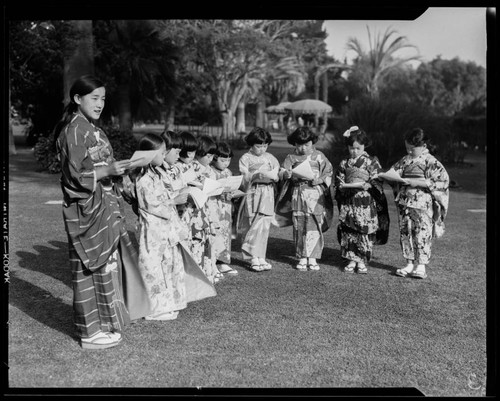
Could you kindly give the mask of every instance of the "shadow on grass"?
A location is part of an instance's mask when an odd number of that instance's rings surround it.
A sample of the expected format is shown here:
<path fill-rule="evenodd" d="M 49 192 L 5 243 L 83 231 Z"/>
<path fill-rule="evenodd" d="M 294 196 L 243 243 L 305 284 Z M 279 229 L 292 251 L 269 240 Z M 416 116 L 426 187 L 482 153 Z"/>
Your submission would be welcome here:
<path fill-rule="evenodd" d="M 48 291 L 31 283 L 16 277 L 15 275 L 11 275 L 10 280 L 11 287 L 16 289 L 16 292 L 10 291 L 9 298 L 9 303 L 29 316 L 48 327 L 76 339 L 75 329 L 73 321 L 73 310 L 72 306 L 67 304 L 55 297 Z"/>
<path fill-rule="evenodd" d="M 19 266 L 25 269 L 36 271 L 46 274 L 63 283 L 72 289 L 71 276 L 71 271 L 69 264 L 68 244 L 66 242 L 56 241 L 48 241 L 48 243 L 54 247 L 50 247 L 43 245 L 34 245 L 33 248 L 36 252 L 31 252 L 19 251 L 15 253 L 19 256 Z"/>

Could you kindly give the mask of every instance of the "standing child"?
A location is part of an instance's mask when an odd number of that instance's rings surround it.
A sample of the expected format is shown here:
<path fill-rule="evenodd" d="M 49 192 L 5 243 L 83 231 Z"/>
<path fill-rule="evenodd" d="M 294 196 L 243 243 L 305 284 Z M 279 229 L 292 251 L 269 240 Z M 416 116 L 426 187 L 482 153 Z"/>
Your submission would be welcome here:
<path fill-rule="evenodd" d="M 191 219 L 192 235 L 192 252 L 196 260 L 210 281 L 217 283 L 222 277 L 216 266 L 216 257 L 217 249 L 216 234 L 219 227 L 219 221 L 216 208 L 216 204 L 212 201 L 207 201 L 202 208 L 195 208 Z M 198 174 L 198 180 L 202 185 L 206 178 L 216 179 L 215 173 L 210 166 L 216 150 L 216 143 L 211 137 L 203 135 L 198 138 L 198 145 L 193 163 L 193 171 Z"/>
<path fill-rule="evenodd" d="M 188 237 L 188 227 L 181 222 L 175 205 L 186 203 L 187 197 L 186 193 L 179 194 L 175 191 L 169 190 L 164 183 L 164 159 L 173 164 L 177 160 L 180 149 L 171 147 L 167 151 L 165 141 L 158 135 L 150 133 L 143 136 L 139 143 L 139 150 L 159 150 L 150 164 L 144 167 L 136 179 L 136 187 L 139 215 L 139 268 L 145 282 L 152 308 L 152 314 L 146 317 L 147 320 L 172 320 L 176 318 L 180 310 L 187 306 L 184 267 L 179 245 L 183 241 Z"/>
<path fill-rule="evenodd" d="M 244 197 L 238 212 L 237 231 L 239 235 L 244 235 L 242 243 L 243 260 L 250 260 L 250 268 L 255 271 L 270 270 L 272 266 L 265 260 L 270 229 L 274 216 L 276 185 L 278 180 L 279 162 L 273 155 L 266 151 L 272 140 L 270 133 L 263 128 L 255 127 L 244 139 L 250 147 L 249 151 L 242 155 L 239 161 L 239 169 L 243 177 L 243 187 L 245 192 L 251 193 Z"/>
<path fill-rule="evenodd" d="M 179 168 L 181 175 L 189 174 L 190 172 L 194 172 L 194 163 L 196 151 L 198 144 L 198 140 L 194 135 L 187 131 L 180 132 L 181 145 L 181 149 L 178 160 L 175 164 L 177 168 Z M 197 231 L 197 225 L 191 225 L 194 211 L 196 207 L 192 199 L 189 197 L 187 203 L 183 205 L 177 205 L 177 208 L 182 221 L 186 223 L 188 227 L 191 227 L 191 233 L 188 239 L 188 248 L 193 252 L 193 238 L 198 238 L 200 235 L 196 232 L 204 229 L 201 227 Z"/>
<path fill-rule="evenodd" d="M 232 205 L 233 207 L 231 192 L 225 192 L 215 197 L 216 207 L 219 217 L 219 228 L 216 235 L 219 237 L 219 241 L 223 246 L 216 255 L 218 271 L 223 274 L 238 274 L 238 271 L 230 267 L 231 257 L 232 229 Z M 229 167 L 233 153 L 229 145 L 225 142 L 218 142 L 217 146 L 211 166 L 214 172 L 217 180 L 227 178 L 233 175 Z"/>
<path fill-rule="evenodd" d="M 288 142 L 295 147 L 295 151 L 287 155 L 283 163 L 280 175 L 284 182 L 277 205 L 276 212 L 278 217 L 284 217 L 283 213 L 287 213 L 292 218 L 279 226 L 293 225 L 293 234 L 296 250 L 296 257 L 300 259 L 295 269 L 303 271 L 308 269 L 313 270 L 320 270 L 316 260 L 321 257 L 324 246 L 323 232 L 329 227 L 333 213 L 333 204 L 330 192 L 330 186 L 332 182 L 333 170 L 332 165 L 322 152 L 316 149 L 314 145 L 318 140 L 318 135 L 307 127 L 299 127 L 289 135 Z M 313 174 L 312 178 L 301 177 L 291 173 L 292 169 L 306 161 L 309 165 Z"/>
<path fill-rule="evenodd" d="M 143 317 L 149 313 L 149 303 L 142 279 L 137 268 L 137 254 L 130 240 L 126 227 L 124 204 L 118 184 L 129 165 L 130 161 L 116 161 L 109 141 L 103 130 L 95 125 L 104 108 L 106 92 L 103 82 L 91 75 L 79 77 L 70 88 L 70 101 L 66 107 L 63 117 L 55 129 L 56 144 L 61 166 L 61 187 L 64 198 L 62 211 L 69 244 L 69 264 L 72 271 L 73 307 L 75 328 L 83 349 L 104 349 L 118 345 L 122 339 L 121 332 L 130 321 Z"/>
<path fill-rule="evenodd" d="M 429 262 L 433 237 L 440 237 L 444 232 L 444 220 L 447 214 L 449 198 L 449 176 L 443 165 L 428 151 L 428 137 L 421 128 L 415 128 L 407 133 L 405 137 L 405 145 L 408 154 L 398 161 L 391 167 L 407 182 L 403 183 L 391 183 L 393 190 L 398 211 L 400 238 L 403 256 L 408 264 L 403 268 L 397 269 L 395 274 L 404 277 L 409 275 L 415 278 L 423 279 L 427 277 L 426 266 Z"/>
<path fill-rule="evenodd" d="M 340 243 L 342 257 L 350 261 L 343 271 L 352 273 L 357 265 L 357 273 L 367 273 L 366 263 L 370 261 L 374 244 L 385 244 L 388 238 L 389 220 L 387 202 L 383 189 L 382 182 L 376 178 L 381 167 L 377 157 L 369 155 L 365 150 L 371 142 L 367 134 L 355 125 L 343 133 L 345 143 L 349 152 L 349 157 L 341 161 L 335 176 L 335 198 L 337 202 L 339 211 L 338 239 Z"/>

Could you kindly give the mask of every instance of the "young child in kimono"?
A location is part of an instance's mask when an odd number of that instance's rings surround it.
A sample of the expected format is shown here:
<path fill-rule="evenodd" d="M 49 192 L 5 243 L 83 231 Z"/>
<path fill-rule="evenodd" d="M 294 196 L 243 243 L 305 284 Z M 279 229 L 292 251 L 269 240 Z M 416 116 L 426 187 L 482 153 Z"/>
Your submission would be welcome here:
<path fill-rule="evenodd" d="M 223 246 L 217 239 L 216 234 L 219 227 L 219 221 L 216 202 L 211 196 L 201 208 L 194 208 L 191 218 L 192 236 L 192 243 L 191 248 L 195 259 L 211 282 L 217 283 L 224 276 L 218 270 L 216 266 L 216 256 L 219 249 Z M 198 146 L 195 153 L 195 158 L 192 163 L 193 165 L 193 170 L 197 175 L 197 181 L 202 185 L 206 178 L 216 179 L 215 173 L 210 166 L 216 150 L 216 143 L 211 137 L 204 135 L 198 138 Z"/>
<path fill-rule="evenodd" d="M 367 264 L 371 258 L 374 243 L 383 245 L 387 242 L 389 226 L 389 220 L 387 202 L 383 189 L 383 182 L 377 179 L 377 175 L 381 168 L 377 157 L 369 155 L 365 150 L 371 143 L 370 139 L 365 132 L 354 125 L 342 134 L 350 156 L 341 161 L 335 176 L 335 197 L 339 211 L 339 223 L 337 232 L 338 240 L 340 244 L 342 257 L 349 261 L 344 271 L 352 274 L 357 266 L 357 273 L 363 274 L 367 273 Z"/>
<path fill-rule="evenodd" d="M 267 245 L 271 224 L 274 218 L 276 186 L 278 179 L 279 163 L 275 156 L 266 151 L 272 142 L 271 134 L 263 128 L 255 127 L 244 139 L 250 147 L 249 151 L 242 155 L 239 160 L 239 170 L 243 177 L 242 187 L 244 192 L 250 192 L 250 194 L 244 197 L 240 205 L 238 213 L 237 230 L 238 235 L 243 236 L 242 245 L 242 254 L 244 260 L 250 261 L 250 268 L 254 271 L 270 270 L 272 266 L 266 260 Z"/>
<path fill-rule="evenodd" d="M 234 275 L 239 273 L 229 265 L 231 262 L 232 225 L 232 215 L 233 211 L 232 192 L 225 192 L 215 197 L 216 205 L 219 217 L 219 228 L 216 235 L 222 244 L 222 247 L 216 256 L 216 262 L 219 273 L 228 274 Z M 217 180 L 231 177 L 233 174 L 229 168 L 233 154 L 231 147 L 225 142 L 218 142 L 217 146 L 211 166 L 214 172 Z"/>
<path fill-rule="evenodd" d="M 288 212 L 290 218 L 287 224 L 279 224 L 283 226 L 293 224 L 293 234 L 296 251 L 296 256 L 299 260 L 296 269 L 301 271 L 321 269 L 316 261 L 321 257 L 324 246 L 323 232 L 329 227 L 333 212 L 333 204 L 330 192 L 330 186 L 332 182 L 333 170 L 332 165 L 322 152 L 316 149 L 314 145 L 318 140 L 318 135 L 307 127 L 299 127 L 288 136 L 288 143 L 295 147 L 294 152 L 286 156 L 280 172 L 280 178 L 284 181 L 277 204 L 276 212 L 278 216 Z M 291 170 L 304 162 L 309 162 L 311 177 L 301 176 Z"/>
<path fill-rule="evenodd" d="M 166 186 L 165 181 L 168 167 L 163 164 L 173 164 L 177 160 L 180 149 L 172 146 L 167 150 L 165 141 L 158 135 L 151 132 L 142 137 L 139 143 L 139 150 L 159 150 L 149 165 L 144 166 L 136 179 L 136 190 L 139 214 L 139 268 L 147 289 L 152 309 L 152 315 L 146 316 L 146 320 L 171 320 L 176 319 L 179 311 L 187 307 L 184 266 L 179 244 L 187 239 L 189 233 L 188 228 L 179 218 L 176 205 L 183 204 L 187 201 L 187 193 L 181 193 Z"/>
<path fill-rule="evenodd" d="M 182 177 L 186 176 L 192 172 L 194 172 L 194 163 L 193 163 L 198 145 L 198 140 L 194 135 L 187 131 L 184 131 L 179 134 L 181 141 L 181 149 L 178 160 L 175 164 L 180 171 Z M 194 211 L 196 207 L 194 201 L 189 197 L 187 203 L 182 205 L 177 205 L 177 208 L 182 221 L 186 223 L 190 227 Z M 197 235 L 193 234 L 194 226 L 191 229 L 191 234 L 188 239 L 188 247 L 192 252 L 193 244 L 193 237 L 197 237 Z M 185 180 L 187 185 L 189 180 Z M 201 174 L 196 174 L 197 176 Z"/>
<path fill-rule="evenodd" d="M 406 181 L 402 183 L 389 181 L 393 190 L 398 213 L 400 240 L 403 256 L 406 260 L 406 267 L 396 269 L 395 274 L 402 277 L 410 276 L 416 278 L 423 279 L 427 277 L 426 268 L 431 256 L 432 238 L 441 236 L 444 232 L 444 220 L 447 214 L 449 198 L 449 176 L 443 165 L 428 151 L 428 137 L 421 128 L 415 128 L 406 134 L 405 139 L 406 152 L 409 153 L 391 167 Z"/>

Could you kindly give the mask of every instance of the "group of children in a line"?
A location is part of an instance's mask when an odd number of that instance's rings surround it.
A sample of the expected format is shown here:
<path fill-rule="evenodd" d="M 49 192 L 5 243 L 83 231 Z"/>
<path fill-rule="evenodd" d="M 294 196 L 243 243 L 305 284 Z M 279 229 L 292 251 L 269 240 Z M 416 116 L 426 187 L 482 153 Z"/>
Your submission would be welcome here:
<path fill-rule="evenodd" d="M 187 131 L 182 133 L 164 132 L 162 141 L 156 134 L 146 134 L 138 146 L 142 150 L 151 149 L 150 144 L 154 137 L 158 147 L 164 148 L 163 156 L 143 169 L 143 175 L 158 176 L 157 183 L 142 184 L 143 178 L 136 179 L 141 215 L 148 212 L 141 208 L 167 207 L 164 198 L 172 199 L 171 214 L 177 216 L 184 226 L 168 223 L 155 238 L 160 248 L 163 236 L 171 243 L 176 238 L 186 240 L 186 246 L 211 283 L 217 283 L 224 273 L 238 274 L 231 266 L 231 241 L 236 235 L 240 235 L 242 257 L 253 271 L 271 270 L 272 266 L 266 259 L 268 239 L 272 224 L 281 227 L 293 225 L 293 237 L 298 270 L 320 270 L 318 263 L 325 245 L 324 233 L 332 223 L 334 198 L 339 212 L 337 234 L 342 257 L 349 261 L 344 268 L 345 272 L 367 273 L 367 264 L 370 260 L 374 244 L 385 244 L 388 238 L 389 220 L 387 201 L 384 193 L 381 166 L 377 158 L 368 154 L 364 149 L 370 145 L 370 137 L 358 127 L 352 127 L 344 133 L 344 139 L 350 156 L 340 162 L 335 174 L 332 165 L 325 155 L 315 147 L 318 137 L 309 127 L 300 127 L 289 135 L 288 142 L 295 148 L 281 163 L 267 150 L 273 139 L 267 130 L 256 127 L 244 138 L 250 149 L 239 158 L 239 171 L 242 176 L 243 197 L 234 200 L 231 191 L 209 197 L 205 205 L 198 209 L 183 190 L 193 184 L 183 181 L 183 175 L 189 170 L 195 171 L 200 184 L 208 177 L 216 180 L 233 175 L 229 168 L 233 153 L 226 142 L 216 142 L 208 136 L 195 137 Z M 427 138 L 423 131 L 417 128 L 406 134 L 405 141 L 408 154 L 390 168 L 402 177 L 401 182 L 389 181 L 393 189 L 398 211 L 401 246 L 407 265 L 396 270 L 395 275 L 426 278 L 426 266 L 429 262 L 432 238 L 440 234 L 447 208 L 449 178 L 442 164 L 430 154 L 426 146 Z M 141 224 L 139 255 L 144 254 L 144 248 L 151 249 L 155 240 L 144 239 L 145 224 Z M 149 269 L 158 269 L 159 262 L 146 261 L 139 265 L 145 278 Z M 295 168 L 305 162 L 309 164 L 312 175 L 308 177 L 295 173 Z M 157 203 L 149 203 L 144 200 L 157 193 Z M 172 258 L 173 266 L 179 267 Z"/>
<path fill-rule="evenodd" d="M 130 249 L 127 234 L 120 225 L 123 219 L 122 195 L 138 216 L 138 269 L 143 280 L 137 280 L 136 288 L 143 288 L 149 301 L 149 310 L 128 311 L 132 318 L 142 316 L 149 320 L 172 320 L 191 301 L 215 295 L 214 285 L 226 274 L 238 274 L 231 266 L 231 241 L 236 236 L 240 236 L 242 257 L 253 271 L 265 271 L 273 268 L 266 257 L 271 224 L 279 227 L 292 226 L 298 270 L 320 270 L 318 263 L 325 245 L 324 233 L 332 224 L 334 199 L 339 212 L 337 232 L 342 257 L 348 261 L 343 271 L 366 273 L 374 244 L 385 244 L 388 238 L 389 220 L 387 201 L 383 189 L 384 175 L 377 157 L 369 155 L 365 150 L 370 144 L 370 137 L 355 125 L 343 133 L 349 156 L 341 161 L 335 172 L 329 159 L 315 147 L 319 136 L 307 127 L 299 127 L 288 136 L 288 143 L 295 148 L 281 163 L 267 150 L 273 139 L 267 130 L 256 127 L 244 138 L 249 148 L 238 161 L 242 181 L 239 193 L 227 191 L 209 197 L 199 208 L 190 194 L 191 186 L 203 186 L 206 179 L 219 180 L 233 175 L 229 167 L 233 153 L 229 145 L 206 136 L 196 137 L 188 132 L 147 133 L 139 140 L 139 151 L 153 150 L 157 153 L 148 165 L 131 170 L 130 162 L 114 162 L 107 137 L 90 122 L 98 118 L 104 104 L 104 88 L 98 80 L 88 83 L 72 96 L 74 115 L 68 112 L 64 133 L 60 138 L 65 220 L 75 259 L 74 273 L 95 267 L 93 285 L 119 264 L 127 276 L 127 285 L 132 286 L 133 271 L 126 269 L 125 248 Z M 394 273 L 403 277 L 426 278 L 426 266 L 430 260 L 432 239 L 443 234 L 448 204 L 449 177 L 443 165 L 429 153 L 426 133 L 416 127 L 404 136 L 407 154 L 391 167 L 398 180 L 390 182 L 397 207 L 401 246 L 406 265 Z M 108 323 L 100 322 L 100 329 L 92 328 L 87 316 L 94 305 L 94 301 L 75 310 L 75 316 L 85 348 L 104 348 L 115 345 L 120 339 L 115 329 L 123 322 L 119 317 Z M 95 215 L 95 201 L 104 204 L 114 223 L 101 228 Z M 88 208 L 90 220 L 80 221 L 80 229 L 70 227 Z M 94 226 L 96 232 L 86 245 L 82 239 L 89 232 L 81 227 Z M 75 275 L 75 296 L 86 290 Z M 117 276 L 115 288 L 123 288 L 122 276 Z M 139 290 L 128 289 L 129 298 L 134 294 L 140 299 Z M 99 257 L 105 246 L 110 254 Z M 112 309 L 118 295 L 113 293 Z M 104 241 L 96 242 L 95 237 L 103 237 Z M 112 176 L 122 176 L 117 182 Z"/>

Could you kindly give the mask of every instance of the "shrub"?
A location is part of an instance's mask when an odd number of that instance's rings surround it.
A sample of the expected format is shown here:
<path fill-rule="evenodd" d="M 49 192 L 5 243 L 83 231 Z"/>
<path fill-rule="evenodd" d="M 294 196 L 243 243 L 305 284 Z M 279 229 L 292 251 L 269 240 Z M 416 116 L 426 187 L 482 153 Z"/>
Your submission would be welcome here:
<path fill-rule="evenodd" d="M 34 149 L 34 155 L 40 167 L 38 171 L 46 171 L 53 174 L 58 173 L 61 171 L 59 160 L 53 143 L 54 139 L 54 134 L 52 133 L 47 137 L 39 137 Z M 137 148 L 138 142 L 131 132 L 122 133 L 119 129 L 110 127 L 104 129 L 113 149 L 115 160 L 122 160 L 130 158 Z"/>
<path fill-rule="evenodd" d="M 451 128 L 451 120 L 446 117 L 440 117 L 432 114 L 428 108 L 411 102 L 387 100 L 376 100 L 364 98 L 352 102 L 347 109 L 343 123 L 337 122 L 338 129 L 334 133 L 333 147 L 342 147 L 345 156 L 345 147 L 342 137 L 343 132 L 351 126 L 356 125 L 366 131 L 372 138 L 372 144 L 367 150 L 369 154 L 377 156 L 383 167 L 387 167 L 399 159 L 406 153 L 404 143 L 404 136 L 407 131 L 416 127 L 422 128 L 430 138 L 430 151 L 438 157 L 446 160 L 453 141 L 453 136 Z M 340 149 L 329 150 L 334 161 L 340 157 Z"/>

